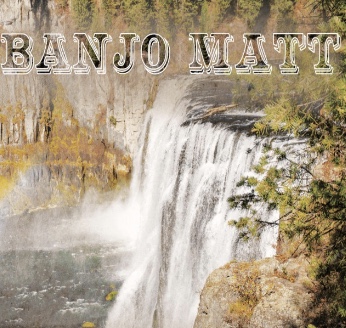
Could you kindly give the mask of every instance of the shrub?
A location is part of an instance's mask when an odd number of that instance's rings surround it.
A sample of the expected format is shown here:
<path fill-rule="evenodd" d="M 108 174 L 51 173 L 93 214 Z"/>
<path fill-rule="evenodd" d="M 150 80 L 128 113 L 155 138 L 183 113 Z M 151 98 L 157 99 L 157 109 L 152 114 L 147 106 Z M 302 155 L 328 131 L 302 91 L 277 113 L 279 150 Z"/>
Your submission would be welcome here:
<path fill-rule="evenodd" d="M 91 0 L 73 0 L 72 2 L 72 6 L 73 16 L 78 28 L 83 29 L 87 29 L 91 26 L 95 6 L 94 2 Z"/>

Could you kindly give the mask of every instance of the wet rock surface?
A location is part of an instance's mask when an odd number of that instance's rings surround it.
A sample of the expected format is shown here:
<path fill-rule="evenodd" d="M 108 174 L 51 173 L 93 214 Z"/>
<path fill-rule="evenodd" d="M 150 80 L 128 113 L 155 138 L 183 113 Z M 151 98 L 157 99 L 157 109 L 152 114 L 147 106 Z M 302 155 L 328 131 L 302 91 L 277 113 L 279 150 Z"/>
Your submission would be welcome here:
<path fill-rule="evenodd" d="M 203 76 L 201 77 L 196 77 L 189 87 L 189 97 L 191 97 L 190 105 L 187 109 L 186 119 L 184 125 L 199 123 L 208 123 L 217 124 L 233 130 L 239 130 L 249 132 L 255 123 L 263 114 L 260 108 L 255 108 L 247 106 L 244 100 L 247 96 L 248 86 L 245 82 L 241 83 L 227 77 Z"/>

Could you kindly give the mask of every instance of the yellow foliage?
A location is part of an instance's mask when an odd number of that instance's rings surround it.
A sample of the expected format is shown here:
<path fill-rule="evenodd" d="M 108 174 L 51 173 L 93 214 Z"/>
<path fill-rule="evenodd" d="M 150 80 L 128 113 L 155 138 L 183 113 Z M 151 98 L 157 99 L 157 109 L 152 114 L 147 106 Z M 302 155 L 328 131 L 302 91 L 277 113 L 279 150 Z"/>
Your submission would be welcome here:
<path fill-rule="evenodd" d="M 234 267 L 233 272 L 235 279 L 236 283 L 233 287 L 235 291 L 238 295 L 237 301 L 233 302 L 229 305 L 229 314 L 236 315 L 239 319 L 244 325 L 248 322 L 252 315 L 254 309 L 258 303 L 260 299 L 261 295 L 261 289 L 258 283 L 258 279 L 260 274 L 257 267 L 253 267 L 253 263 L 239 263 Z"/>
<path fill-rule="evenodd" d="M 285 279 L 293 283 L 295 282 L 298 276 L 298 272 L 296 271 L 292 271 L 288 272 L 286 268 L 287 267 L 282 267 L 281 270 L 280 270 L 276 268 L 274 270 L 274 274 L 276 277 Z"/>
<path fill-rule="evenodd" d="M 117 292 L 115 291 L 113 291 L 107 294 L 105 299 L 107 300 L 105 301 L 113 301 L 115 298 L 117 294 Z"/>
<path fill-rule="evenodd" d="M 105 298 L 107 302 L 108 301 L 114 301 L 116 297 L 117 293 L 116 288 L 115 290 L 115 285 L 113 284 L 110 285 L 111 290 L 112 291 L 108 293 Z"/>
<path fill-rule="evenodd" d="M 95 328 L 96 327 L 94 323 L 90 322 L 85 322 L 84 324 L 83 322 L 82 328 Z"/>
<path fill-rule="evenodd" d="M 0 176 L 0 199 L 1 199 L 6 196 L 6 195 L 14 186 L 14 182 L 12 178 L 10 177 Z"/>
<path fill-rule="evenodd" d="M 229 307 L 229 312 L 233 314 L 236 314 L 242 317 L 249 318 L 247 319 L 251 318 L 252 313 L 253 309 L 246 303 L 241 301 L 238 301 L 231 303 Z"/>
<path fill-rule="evenodd" d="M 106 141 L 100 138 L 99 128 L 105 123 L 107 108 L 100 108 L 100 114 L 93 130 L 80 125 L 74 116 L 73 107 L 66 96 L 65 91 L 60 83 L 56 81 L 56 92 L 53 101 L 53 111 L 49 108 L 47 104 L 43 104 L 38 122 L 38 131 L 39 140 L 33 143 L 26 143 L 25 133 L 23 137 L 24 145 L 7 145 L 0 148 L 1 159 L 0 164 L 0 198 L 4 197 L 13 186 L 18 174 L 34 164 L 46 164 L 52 171 L 52 178 L 57 184 L 57 188 L 60 192 L 58 202 L 62 201 L 69 205 L 74 205 L 80 198 L 87 188 L 92 187 L 104 191 L 115 190 L 118 186 L 120 178 L 122 182 L 127 182 L 130 175 L 132 162 L 130 156 L 124 156 L 123 152 L 108 145 Z M 24 114 L 21 103 L 0 108 L 0 123 L 5 124 L 8 131 L 10 124 L 17 124 L 18 128 L 23 124 Z M 79 179 L 81 183 L 79 184 L 69 180 L 73 175 Z M 8 112 L 14 114 L 12 122 L 9 118 Z M 72 172 L 65 176 L 65 172 Z"/>

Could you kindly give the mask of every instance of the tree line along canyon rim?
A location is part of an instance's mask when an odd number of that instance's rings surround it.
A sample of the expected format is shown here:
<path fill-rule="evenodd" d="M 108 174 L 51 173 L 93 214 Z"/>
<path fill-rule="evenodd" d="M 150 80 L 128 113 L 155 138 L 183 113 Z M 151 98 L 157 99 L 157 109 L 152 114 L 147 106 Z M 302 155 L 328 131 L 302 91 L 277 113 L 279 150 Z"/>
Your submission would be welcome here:
<path fill-rule="evenodd" d="M 40 59 L 35 65 L 35 59 L 32 53 L 34 45 L 32 37 L 24 33 L 1 33 L 1 41 L 6 50 L 1 68 L 4 75 L 28 74 L 35 68 L 37 74 L 89 74 L 92 68 L 99 74 L 107 74 L 106 55 L 107 43 L 112 42 L 112 37 L 107 33 L 95 33 L 91 36 L 85 33 L 73 33 L 73 40 L 77 45 L 78 59 L 76 64 L 70 66 L 64 47 L 66 40 L 64 35 L 60 33 L 43 33 L 43 51 Z M 295 55 L 297 50 L 302 51 L 307 49 L 316 55 L 316 60 L 312 64 L 315 74 L 333 74 L 333 67 L 330 61 L 330 55 L 332 51 L 337 51 L 341 46 L 341 36 L 337 33 L 272 33 L 274 51 L 282 54 L 282 62 L 279 66 L 280 74 L 299 74 L 299 69 Z M 134 66 L 136 43 L 140 43 L 142 64 L 149 74 L 161 74 L 168 66 L 170 60 L 171 52 L 169 43 L 165 37 L 156 33 L 149 34 L 141 41 L 139 35 L 135 33 L 119 33 L 119 41 L 123 46 L 123 53 L 115 52 L 112 65 L 115 72 L 119 74 L 125 74 L 130 72 Z M 230 43 L 236 41 L 230 33 L 189 33 L 189 39 L 193 45 L 189 70 L 191 74 L 204 74 L 227 75 L 232 73 L 232 67 L 229 63 L 229 53 Z M 264 48 L 265 36 L 260 33 L 243 33 L 244 52 L 235 67 L 236 74 L 272 74 L 272 65 L 268 62 Z"/>

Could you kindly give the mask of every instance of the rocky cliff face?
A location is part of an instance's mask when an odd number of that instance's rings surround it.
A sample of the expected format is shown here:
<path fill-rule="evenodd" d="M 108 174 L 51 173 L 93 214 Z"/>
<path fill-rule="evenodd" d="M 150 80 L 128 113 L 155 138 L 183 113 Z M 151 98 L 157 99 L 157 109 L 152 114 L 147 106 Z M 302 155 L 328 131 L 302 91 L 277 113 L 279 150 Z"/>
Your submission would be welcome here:
<path fill-rule="evenodd" d="M 135 147 L 139 130 L 139 124 L 158 81 L 145 72 L 144 68 L 138 65 L 127 76 L 121 76 L 114 72 L 108 61 L 106 75 L 93 74 L 78 76 L 74 74 L 62 77 L 37 75 L 34 69 L 28 76 L 2 76 L 0 83 L 0 101 L 1 107 L 12 104 L 19 104 L 24 113 L 25 134 L 28 142 L 35 142 L 35 136 L 39 134 L 40 125 L 38 121 L 44 100 L 49 103 L 51 102 L 57 82 L 61 84 L 74 109 L 74 114 L 81 124 L 92 130 L 98 122 L 95 119 L 98 114 L 106 115 L 108 119 L 102 129 L 102 137 L 109 141 L 133 151 Z M 19 0 L 14 2 L 9 0 L 1 0 L 0 5 L 0 27 L 3 32 L 22 32 L 34 37 L 34 47 L 35 61 L 39 60 L 44 47 L 42 37 L 44 32 L 55 32 L 65 34 L 67 41 L 66 50 L 71 66 L 76 57 L 76 47 L 72 40 L 71 25 L 67 16 L 58 11 L 55 1 L 51 0 L 40 1 L 32 0 Z M 1 138 L 2 143 L 20 142 L 12 136 L 11 129 Z M 111 116 L 115 117 L 118 123 L 116 127 L 108 122 Z M 4 47 L 1 52 L 2 62 L 6 61 Z M 113 36 L 114 43 L 118 43 L 117 36 Z"/>
<path fill-rule="evenodd" d="M 45 168 L 49 173 L 42 182 L 46 191 L 47 176 L 52 195 L 57 186 L 76 187 L 76 195 L 80 195 L 87 188 L 85 181 L 89 179 L 88 186 L 96 186 L 103 190 L 108 190 L 121 175 L 126 175 L 130 172 L 131 156 L 135 150 L 143 114 L 152 104 L 159 81 L 157 77 L 153 77 L 146 73 L 143 67 L 138 65 L 127 75 L 121 76 L 112 69 L 111 58 L 107 58 L 107 74 L 99 75 L 92 71 L 89 75 L 80 76 L 72 74 L 67 76 L 45 75 L 37 75 L 35 69 L 27 75 L 8 76 L 1 74 L 0 85 L 0 173 L 6 183 L 2 183 L 3 188 L 8 187 L 0 195 L 9 192 L 15 184 L 15 180 L 19 181 L 15 189 L 21 194 L 21 181 L 27 181 L 35 170 Z M 61 12 L 54 0 L 20 0 L 16 1 L 2 0 L 0 4 L 0 32 L 19 32 L 29 34 L 34 40 L 34 56 L 36 62 L 41 58 L 44 46 L 42 36 L 44 32 L 58 32 L 65 35 L 67 42 L 65 46 L 69 62 L 72 66 L 76 58 L 76 48 L 72 39 L 71 18 L 68 11 Z M 5 62 L 5 45 L 1 44 L 0 53 L 1 62 Z M 13 208 L 8 213 L 17 213 L 10 204 L 15 202 L 6 199 L 6 208 Z M 37 185 L 31 184 L 26 187 L 31 189 L 31 194 L 35 194 Z M 72 143 L 78 146 L 74 154 L 67 154 L 72 147 Z M 30 199 L 29 203 L 39 205 L 36 199 Z M 113 36 L 114 43 L 118 43 L 117 36 Z M 16 204 L 20 197 L 14 197 Z M 56 124 L 57 120 L 63 124 Z"/>
<path fill-rule="evenodd" d="M 238 328 L 242 327 L 271 328 L 306 327 L 307 316 L 312 300 L 313 281 L 308 277 L 307 270 L 308 264 L 306 258 L 301 257 L 282 262 L 275 258 L 270 258 L 252 262 L 232 262 L 219 269 L 215 270 L 208 278 L 201 294 L 201 299 L 194 328 Z"/>
<path fill-rule="evenodd" d="M 52 26 L 57 26 L 59 23 L 59 17 L 54 14 L 56 3 L 52 0 L 18 0 L 14 1 L 8 0 L 1 0 L 0 3 L 1 8 L 0 15 L 0 26 L 2 26 L 4 30 L 9 32 L 20 31 L 26 33 L 39 30 L 42 28 L 48 28 Z"/>

